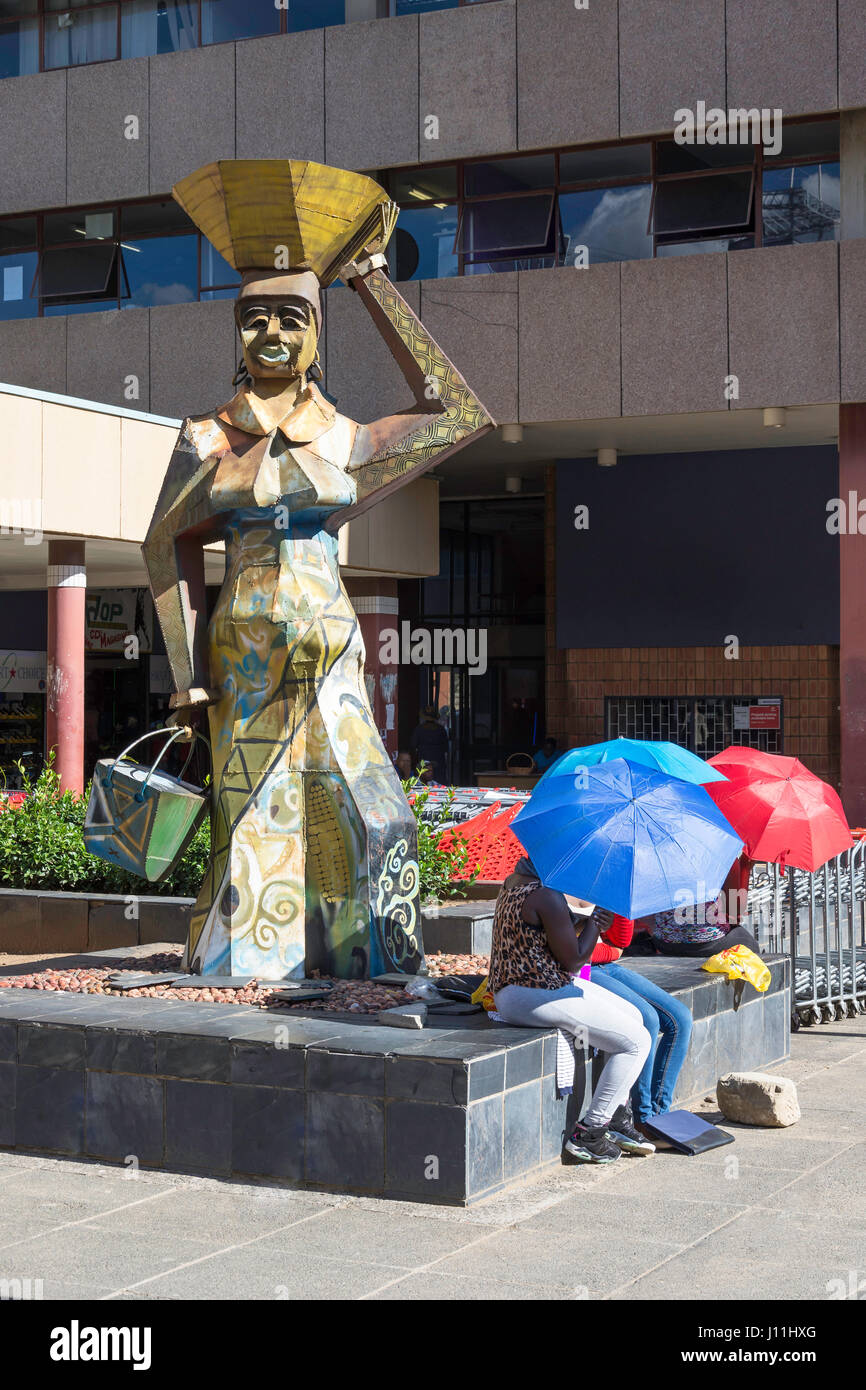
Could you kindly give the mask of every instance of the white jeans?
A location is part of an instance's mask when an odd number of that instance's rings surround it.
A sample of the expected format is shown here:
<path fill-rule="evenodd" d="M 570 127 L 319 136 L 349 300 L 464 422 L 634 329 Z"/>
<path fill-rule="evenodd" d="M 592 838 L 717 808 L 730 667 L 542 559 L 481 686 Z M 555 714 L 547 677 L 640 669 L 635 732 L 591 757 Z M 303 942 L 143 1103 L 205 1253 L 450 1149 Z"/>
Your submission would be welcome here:
<path fill-rule="evenodd" d="M 652 1042 L 639 1011 L 633 1004 L 586 980 L 578 984 L 550 990 L 508 985 L 495 993 L 496 1010 L 509 1024 L 560 1029 L 574 1036 L 582 1045 L 597 1048 L 606 1055 L 606 1061 L 582 1122 L 590 1127 L 607 1123 L 619 1106 L 628 1102 L 630 1092 L 646 1061 Z"/>

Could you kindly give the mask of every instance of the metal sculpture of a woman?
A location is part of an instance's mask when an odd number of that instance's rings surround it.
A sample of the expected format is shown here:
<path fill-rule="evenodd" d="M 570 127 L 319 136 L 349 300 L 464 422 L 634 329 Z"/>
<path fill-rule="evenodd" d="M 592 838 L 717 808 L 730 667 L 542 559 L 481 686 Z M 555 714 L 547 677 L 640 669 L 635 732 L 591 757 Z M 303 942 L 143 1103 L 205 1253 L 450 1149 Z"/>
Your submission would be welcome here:
<path fill-rule="evenodd" d="M 364 650 L 358 622 L 338 572 L 337 530 L 343 523 L 492 427 L 490 416 L 390 282 L 383 255 L 397 212 L 377 183 L 363 176 L 304 161 L 231 161 L 208 165 L 176 186 L 173 195 L 219 252 L 243 275 L 235 309 L 248 381 L 226 405 L 183 422 L 143 549 L 175 684 L 171 721 L 194 724 L 207 712 L 212 753 L 211 858 L 192 916 L 185 964 L 198 973 L 281 979 L 318 969 L 343 977 L 417 971 L 422 961 L 414 820 L 370 710 L 363 674 Z M 410 386 L 416 402 L 406 411 L 363 426 L 341 415 L 316 387 L 323 288 L 339 276 L 358 293 Z M 227 574 L 209 623 L 205 607 L 203 545 L 224 540 Z"/>

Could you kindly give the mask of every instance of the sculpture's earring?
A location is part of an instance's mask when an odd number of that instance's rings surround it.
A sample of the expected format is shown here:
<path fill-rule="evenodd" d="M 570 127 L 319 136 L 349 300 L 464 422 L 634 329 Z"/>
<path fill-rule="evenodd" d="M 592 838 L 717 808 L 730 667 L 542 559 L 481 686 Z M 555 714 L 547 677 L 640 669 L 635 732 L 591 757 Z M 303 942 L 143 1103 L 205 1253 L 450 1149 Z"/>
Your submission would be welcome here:
<path fill-rule="evenodd" d="M 321 365 L 318 350 L 316 356 L 312 364 L 307 370 L 307 381 L 312 381 L 317 383 L 323 381 L 323 371 Z"/>

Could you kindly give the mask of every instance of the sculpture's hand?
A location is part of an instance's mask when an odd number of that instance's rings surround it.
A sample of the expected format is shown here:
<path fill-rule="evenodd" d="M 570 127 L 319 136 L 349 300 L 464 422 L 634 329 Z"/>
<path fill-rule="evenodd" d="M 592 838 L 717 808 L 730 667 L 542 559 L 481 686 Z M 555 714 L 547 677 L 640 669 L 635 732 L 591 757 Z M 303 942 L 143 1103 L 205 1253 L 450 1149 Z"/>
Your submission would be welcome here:
<path fill-rule="evenodd" d="M 165 727 L 173 729 L 186 726 L 190 731 L 189 735 L 180 737 L 177 741 L 182 744 L 190 742 L 193 734 L 203 723 L 207 708 L 219 700 L 221 694 L 217 691 L 199 688 L 173 694 L 168 702 L 171 712 L 165 722 Z"/>

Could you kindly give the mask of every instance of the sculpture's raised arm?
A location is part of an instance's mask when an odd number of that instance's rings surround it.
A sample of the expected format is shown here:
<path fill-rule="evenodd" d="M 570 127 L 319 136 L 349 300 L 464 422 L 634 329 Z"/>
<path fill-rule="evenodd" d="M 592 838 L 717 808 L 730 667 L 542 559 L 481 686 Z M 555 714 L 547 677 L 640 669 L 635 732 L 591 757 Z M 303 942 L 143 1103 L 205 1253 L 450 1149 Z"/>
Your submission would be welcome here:
<path fill-rule="evenodd" d="M 457 450 L 494 427 L 495 421 L 408 305 L 382 268 L 383 256 L 374 256 L 368 261 L 346 267 L 344 274 L 366 307 L 415 396 L 415 407 L 359 428 L 348 467 L 357 485 L 357 502 L 333 516 L 329 530 L 339 526 Z"/>

